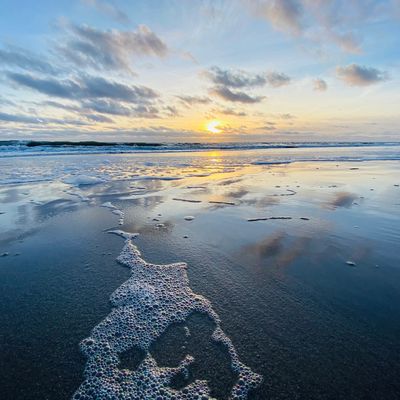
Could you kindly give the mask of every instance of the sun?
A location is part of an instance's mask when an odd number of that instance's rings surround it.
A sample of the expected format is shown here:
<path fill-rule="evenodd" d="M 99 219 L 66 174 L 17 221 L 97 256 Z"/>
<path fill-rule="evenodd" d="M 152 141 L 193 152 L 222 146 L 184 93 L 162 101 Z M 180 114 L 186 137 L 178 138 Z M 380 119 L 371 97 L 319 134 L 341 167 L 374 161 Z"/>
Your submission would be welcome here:
<path fill-rule="evenodd" d="M 210 133 L 217 134 L 221 132 L 221 129 L 217 129 L 219 128 L 217 127 L 221 125 L 221 122 L 217 120 L 211 120 L 206 126 L 206 128 Z"/>

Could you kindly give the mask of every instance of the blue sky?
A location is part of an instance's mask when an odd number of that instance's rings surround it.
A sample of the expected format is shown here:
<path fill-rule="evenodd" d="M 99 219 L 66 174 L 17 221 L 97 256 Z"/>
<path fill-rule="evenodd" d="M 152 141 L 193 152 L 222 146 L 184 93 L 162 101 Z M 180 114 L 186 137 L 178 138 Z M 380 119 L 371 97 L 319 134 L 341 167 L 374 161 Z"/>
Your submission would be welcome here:
<path fill-rule="evenodd" d="M 337 140 L 398 140 L 400 95 L 398 74 L 400 62 L 400 0 L 379 1 L 361 0 L 335 1 L 307 0 L 155 1 L 80 0 L 64 1 L 3 1 L 0 6 L 0 139 L 154 141 L 250 141 Z"/>

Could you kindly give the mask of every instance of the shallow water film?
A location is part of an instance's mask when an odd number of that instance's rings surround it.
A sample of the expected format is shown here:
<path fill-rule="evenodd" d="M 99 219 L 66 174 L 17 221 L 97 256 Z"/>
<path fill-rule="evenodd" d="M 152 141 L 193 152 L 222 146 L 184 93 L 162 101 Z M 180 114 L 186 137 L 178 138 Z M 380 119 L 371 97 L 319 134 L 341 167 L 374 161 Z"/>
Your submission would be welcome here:
<path fill-rule="evenodd" d="M 0 158 L 0 275 L 1 398 L 8 399 L 230 399 L 398 399 L 400 395 L 400 277 L 398 248 L 400 241 L 400 170 L 398 147 L 355 148 L 220 150 L 176 153 L 42 155 Z"/>

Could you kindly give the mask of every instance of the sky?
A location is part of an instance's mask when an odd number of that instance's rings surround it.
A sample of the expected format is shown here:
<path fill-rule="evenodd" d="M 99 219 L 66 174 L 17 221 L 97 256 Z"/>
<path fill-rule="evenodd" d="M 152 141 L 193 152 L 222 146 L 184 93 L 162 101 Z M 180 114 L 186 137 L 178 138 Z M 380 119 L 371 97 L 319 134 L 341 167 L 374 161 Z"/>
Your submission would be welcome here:
<path fill-rule="evenodd" d="M 79 140 L 156 142 L 353 141 L 400 141 L 400 0 L 142 0 L 37 0 L 1 0 L 0 8 L 0 140 Z"/>

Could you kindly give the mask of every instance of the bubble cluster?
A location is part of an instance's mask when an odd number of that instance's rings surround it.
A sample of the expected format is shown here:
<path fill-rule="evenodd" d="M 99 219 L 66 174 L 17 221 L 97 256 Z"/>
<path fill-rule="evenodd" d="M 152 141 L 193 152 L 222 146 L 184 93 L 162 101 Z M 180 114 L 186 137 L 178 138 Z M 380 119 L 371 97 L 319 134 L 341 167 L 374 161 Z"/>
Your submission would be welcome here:
<path fill-rule="evenodd" d="M 159 400 L 170 399 L 211 399 L 207 382 L 198 380 L 180 390 L 175 390 L 169 386 L 172 377 L 179 373 L 188 374 L 187 366 L 194 360 L 189 354 L 176 369 L 159 367 L 149 353 L 149 347 L 172 323 L 185 321 L 190 314 L 195 311 L 206 314 L 217 324 L 211 338 L 225 345 L 230 355 L 232 369 L 237 373 L 238 377 L 231 393 L 231 399 L 245 399 L 250 389 L 257 387 L 261 382 L 262 378 L 239 360 L 235 347 L 220 327 L 220 319 L 207 299 L 194 293 L 189 286 L 186 263 L 177 263 L 166 265 L 151 264 L 142 259 L 139 251 L 131 241 L 138 235 L 118 230 L 109 232 L 122 236 L 126 241 L 117 261 L 131 269 L 131 277 L 117 289 L 110 298 L 113 309 L 109 315 L 93 329 L 91 336 L 81 342 L 81 349 L 87 358 L 87 362 L 84 375 L 85 380 L 73 396 L 73 400 L 106 399 L 155 399 Z M 137 347 L 145 351 L 147 355 L 136 371 L 119 369 L 119 354 L 132 348 Z"/>
<path fill-rule="evenodd" d="M 110 202 L 106 202 L 102 204 L 101 207 L 109 208 L 113 214 L 117 215 L 119 218 L 119 225 L 123 225 L 124 221 L 124 212 L 121 210 L 120 210 Z"/>

